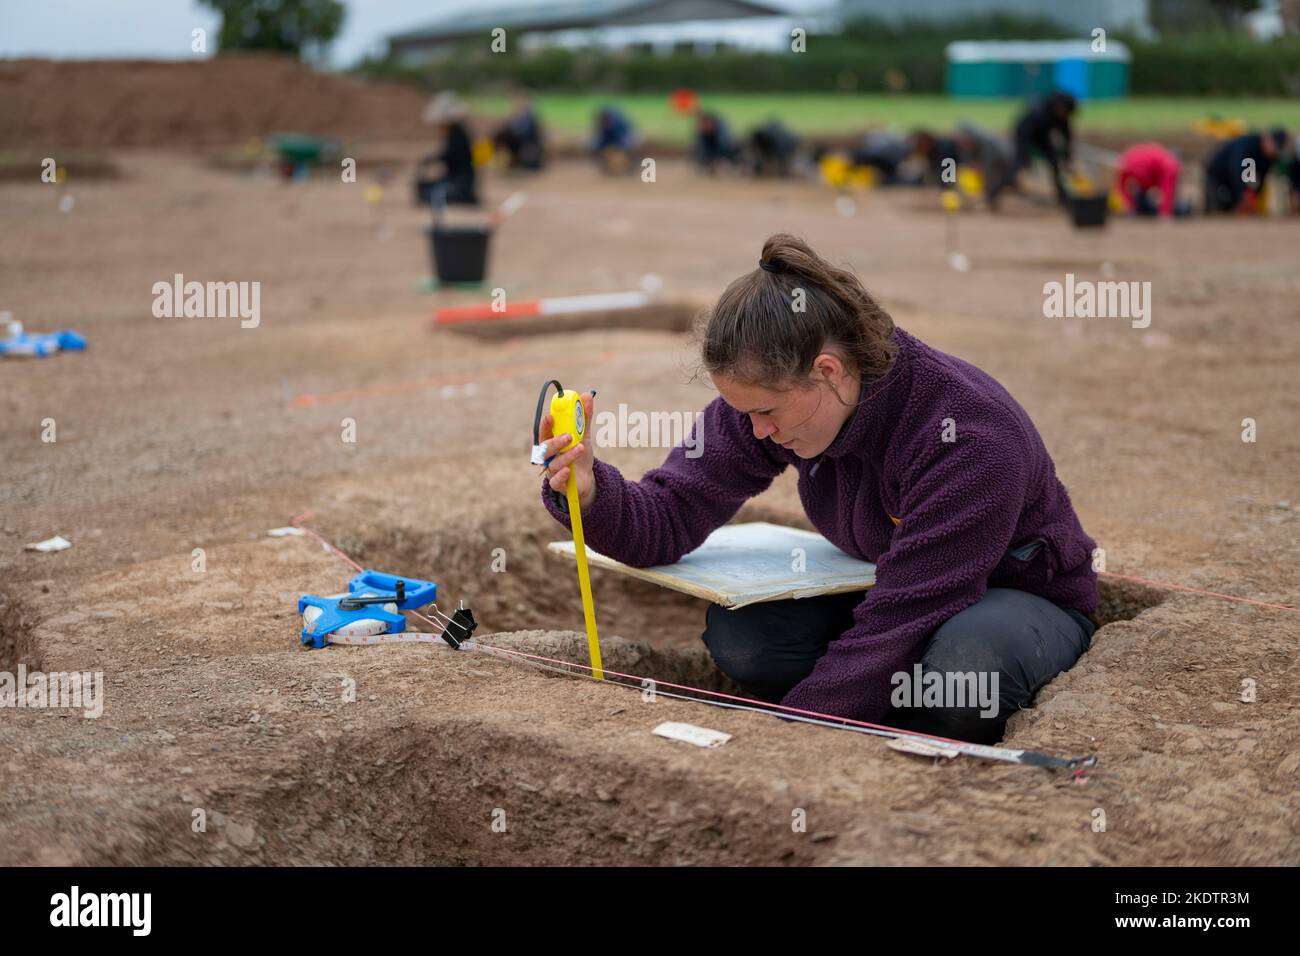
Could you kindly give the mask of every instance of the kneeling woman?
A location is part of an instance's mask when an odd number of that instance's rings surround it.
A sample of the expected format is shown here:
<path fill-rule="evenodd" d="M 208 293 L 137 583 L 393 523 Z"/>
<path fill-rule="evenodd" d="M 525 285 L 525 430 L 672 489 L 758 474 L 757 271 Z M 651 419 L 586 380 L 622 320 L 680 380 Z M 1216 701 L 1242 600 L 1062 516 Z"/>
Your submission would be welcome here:
<path fill-rule="evenodd" d="M 799 496 L 811 524 L 841 550 L 877 565 L 875 586 L 863 592 L 757 604 L 733 611 L 711 606 L 703 638 L 719 667 L 753 695 L 792 707 L 977 742 L 1000 740 L 1006 720 L 1058 673 L 1071 667 L 1091 642 L 1098 599 L 1092 541 L 1083 530 L 1043 443 L 1028 415 L 993 378 L 966 362 L 935 350 L 897 327 L 851 272 L 830 265 L 794 236 L 777 235 L 767 241 L 757 268 L 730 283 L 702 328 L 702 362 L 719 394 L 697 420 L 693 459 L 679 446 L 638 482 L 629 481 L 584 443 L 550 461 L 542 495 L 545 505 L 566 528 L 570 521 L 550 491 L 563 492 L 571 469 L 576 473 L 586 539 L 595 550 L 635 567 L 672 563 L 697 547 L 789 466 L 797 468 Z M 918 663 L 923 686 L 963 690 L 943 697 L 895 692 L 913 683 Z M 564 434 L 548 440 L 548 453 L 569 443 Z M 592 396 L 583 395 L 588 422 L 594 413 Z"/>

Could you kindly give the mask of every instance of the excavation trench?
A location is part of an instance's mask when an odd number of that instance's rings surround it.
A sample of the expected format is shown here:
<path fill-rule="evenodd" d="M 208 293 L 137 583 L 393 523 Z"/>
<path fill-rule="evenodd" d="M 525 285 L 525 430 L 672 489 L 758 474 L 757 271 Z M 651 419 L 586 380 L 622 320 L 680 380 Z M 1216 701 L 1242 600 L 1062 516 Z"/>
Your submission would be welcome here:
<path fill-rule="evenodd" d="M 487 865 L 660 864 L 815 864 L 832 849 L 791 830 L 789 800 L 776 791 L 743 789 L 719 772 L 687 769 L 667 751 L 663 760 L 631 759 L 621 752 L 547 739 L 499 722 L 468 721 L 447 713 L 411 724 L 338 735 L 324 741 L 304 737 L 296 765 L 278 768 L 275 776 L 289 782 L 279 787 L 219 789 L 208 801 L 223 808 L 217 831 L 234 821 L 258 834 L 254 862 L 292 861 L 299 864 Z M 171 835 L 184 821 L 164 819 L 142 824 L 158 833 L 161 852 L 186 856 L 157 862 L 250 863 L 247 835 L 242 850 L 219 840 L 203 841 L 201 855 L 173 844 Z M 847 807 L 830 807 L 819 813 L 819 826 L 840 830 L 849 827 Z"/>
<path fill-rule="evenodd" d="M 615 748 L 584 744 L 584 737 L 437 711 L 385 728 L 296 740 L 296 768 L 281 768 L 275 776 L 291 778 L 285 786 L 217 791 L 211 800 L 265 836 L 258 850 L 261 861 L 290 860 L 311 864 L 481 865 L 666 864 L 717 865 L 814 864 L 834 859 L 834 839 L 811 840 L 790 828 L 791 798 L 781 782 L 742 784 L 702 763 L 662 759 L 630 758 Z M 700 644 L 659 646 L 610 636 L 601 641 L 607 669 L 710 690 L 735 692 Z M 487 629 L 482 643 L 567 661 L 585 661 L 585 638 L 568 618 L 545 622 L 559 630 L 504 633 Z M 1133 617 L 1159 601 L 1151 590 L 1103 582 L 1103 620 L 1108 623 Z M 852 831 L 861 824 L 861 806 L 849 801 L 817 804 L 818 827 L 830 834 Z M 221 842 L 201 858 L 170 859 L 171 848 L 157 862 L 247 863 L 247 851 L 234 848 Z M 610 688 L 610 709 L 634 706 L 636 691 Z M 630 597 L 608 592 L 605 606 L 612 617 Z M 148 820 L 141 825 L 167 832 L 184 821 Z M 472 580 L 471 570 L 444 563 L 444 571 Z M 542 670 L 539 676 L 560 681 L 579 678 Z"/>
<path fill-rule="evenodd" d="M 435 534 L 404 527 L 369 527 L 338 543 L 351 554 L 363 556 L 365 566 L 399 569 L 418 577 L 423 573 L 437 581 L 448 611 L 462 598 L 473 610 L 480 627 L 476 635 L 483 643 L 494 643 L 493 634 L 527 631 L 583 632 L 583 617 L 574 563 L 546 552 L 546 543 L 564 538 L 566 533 L 543 513 L 521 521 L 519 515 L 454 529 L 442 528 Z M 633 675 L 735 693 L 740 689 L 715 667 L 701 640 L 709 602 L 613 572 L 593 569 L 591 581 L 600 639 L 625 638 L 619 652 L 622 668 L 607 656 L 606 664 Z M 1105 577 L 1099 583 L 1100 597 L 1093 646 L 1105 639 L 1104 626 L 1131 619 L 1165 600 L 1160 591 Z M 540 638 L 512 645 L 530 653 L 582 664 L 588 661 L 584 636 Z M 504 571 L 492 570 L 493 543 L 511 540 L 514 559 L 507 558 Z M 775 515 L 757 517 L 742 511 L 742 520 L 771 520 Z"/>
<path fill-rule="evenodd" d="M 41 666 L 40 656 L 33 637 L 35 621 L 34 613 L 16 598 L 0 593 L 0 672 L 16 673 L 20 664 L 25 665 L 29 671 L 39 670 Z"/>
<path fill-rule="evenodd" d="M 253 761 L 242 775 L 225 775 L 201 800 L 222 813 L 212 824 L 221 840 L 189 840 L 193 802 L 185 798 L 159 807 L 145 800 L 146 788 L 124 792 L 118 818 L 133 847 L 128 858 L 109 848 L 89 851 L 85 863 L 186 864 L 269 862 L 436 865 L 601 863 L 810 864 L 832 859 L 836 846 L 790 830 L 790 797 L 764 778 L 737 783 L 716 764 L 674 760 L 681 752 L 665 748 L 662 758 L 630 755 L 546 724 L 532 727 L 443 708 L 412 707 L 387 720 L 357 727 L 297 720 L 272 764 L 258 764 L 254 751 L 236 750 L 239 758 Z M 563 536 L 544 513 L 533 523 L 500 520 L 438 530 L 368 525 L 333 540 L 365 565 L 436 579 L 448 606 L 461 596 L 477 611 L 481 643 L 572 662 L 586 662 L 586 646 L 572 565 L 545 554 L 544 543 Z M 660 693 L 668 682 L 708 691 L 737 692 L 699 641 L 706 603 L 600 571 L 593 577 L 606 668 L 656 681 Z M 0 597 L 0 645 L 5 670 L 40 661 L 33 611 Z M 1153 590 L 1104 579 L 1099 620 L 1104 624 L 1131 618 L 1160 602 Z M 818 826 L 836 833 L 860 826 L 860 806 L 833 802 L 819 810 Z M 502 573 L 491 570 L 491 551 L 508 534 L 515 557 Z M 608 714 L 637 704 L 637 690 L 610 687 Z M 557 689 L 579 677 L 539 669 L 535 675 Z M 169 767 L 158 765 L 159 787 L 172 787 Z"/>
<path fill-rule="evenodd" d="M 627 309 L 575 312 L 523 317 L 495 317 L 473 321 L 452 323 L 440 326 L 456 333 L 483 340 L 494 341 L 513 337 L 563 334 L 594 329 L 622 330 L 639 329 L 680 333 L 689 331 L 701 305 L 684 302 L 663 302 Z"/>

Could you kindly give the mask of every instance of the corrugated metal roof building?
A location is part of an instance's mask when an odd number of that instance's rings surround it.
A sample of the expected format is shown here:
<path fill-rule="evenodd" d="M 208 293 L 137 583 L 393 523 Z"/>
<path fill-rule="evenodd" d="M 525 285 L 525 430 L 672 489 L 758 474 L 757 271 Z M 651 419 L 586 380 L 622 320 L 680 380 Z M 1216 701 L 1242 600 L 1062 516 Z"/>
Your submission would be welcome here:
<path fill-rule="evenodd" d="M 496 28 L 505 29 L 508 49 L 531 49 L 543 46 L 594 46 L 612 49 L 644 48 L 664 52 L 687 47 L 699 50 L 720 48 L 790 50 L 790 30 L 799 25 L 809 30 L 838 27 L 838 18 L 821 15 L 792 15 L 781 7 L 752 0 L 565 0 L 543 5 L 516 5 L 478 9 L 388 37 L 389 52 L 401 62 L 416 62 L 433 57 L 459 43 L 481 40 L 486 49 Z"/>

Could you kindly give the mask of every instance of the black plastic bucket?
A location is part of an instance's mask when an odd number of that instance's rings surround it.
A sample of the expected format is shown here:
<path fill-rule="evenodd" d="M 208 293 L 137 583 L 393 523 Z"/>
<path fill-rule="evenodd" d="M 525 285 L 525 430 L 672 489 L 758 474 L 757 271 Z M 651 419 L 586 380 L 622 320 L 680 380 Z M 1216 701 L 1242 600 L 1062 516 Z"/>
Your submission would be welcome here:
<path fill-rule="evenodd" d="M 427 230 L 431 240 L 434 274 L 439 282 L 479 283 L 483 281 L 486 272 L 488 245 L 492 230 L 482 226 L 447 226 L 435 225 Z"/>
<path fill-rule="evenodd" d="M 1104 193 L 1087 195 L 1076 195 L 1070 198 L 1070 207 L 1073 224 L 1076 228 L 1088 228 L 1104 226 L 1107 220 L 1109 204 L 1108 195 Z"/>

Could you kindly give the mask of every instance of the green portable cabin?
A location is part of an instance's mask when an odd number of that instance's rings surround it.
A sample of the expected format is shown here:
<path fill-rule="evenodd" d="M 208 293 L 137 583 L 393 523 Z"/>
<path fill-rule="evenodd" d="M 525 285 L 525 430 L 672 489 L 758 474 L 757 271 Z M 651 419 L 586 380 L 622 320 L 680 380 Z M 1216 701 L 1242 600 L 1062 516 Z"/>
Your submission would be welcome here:
<path fill-rule="evenodd" d="M 1038 98 L 1059 89 L 1069 92 L 1081 100 L 1123 97 L 1127 94 L 1131 53 L 1123 43 L 1107 39 L 1103 52 L 1096 52 L 1089 40 L 1041 41 L 960 41 L 949 44 L 946 50 L 947 72 L 947 92 L 954 97 L 993 97 Z"/>

